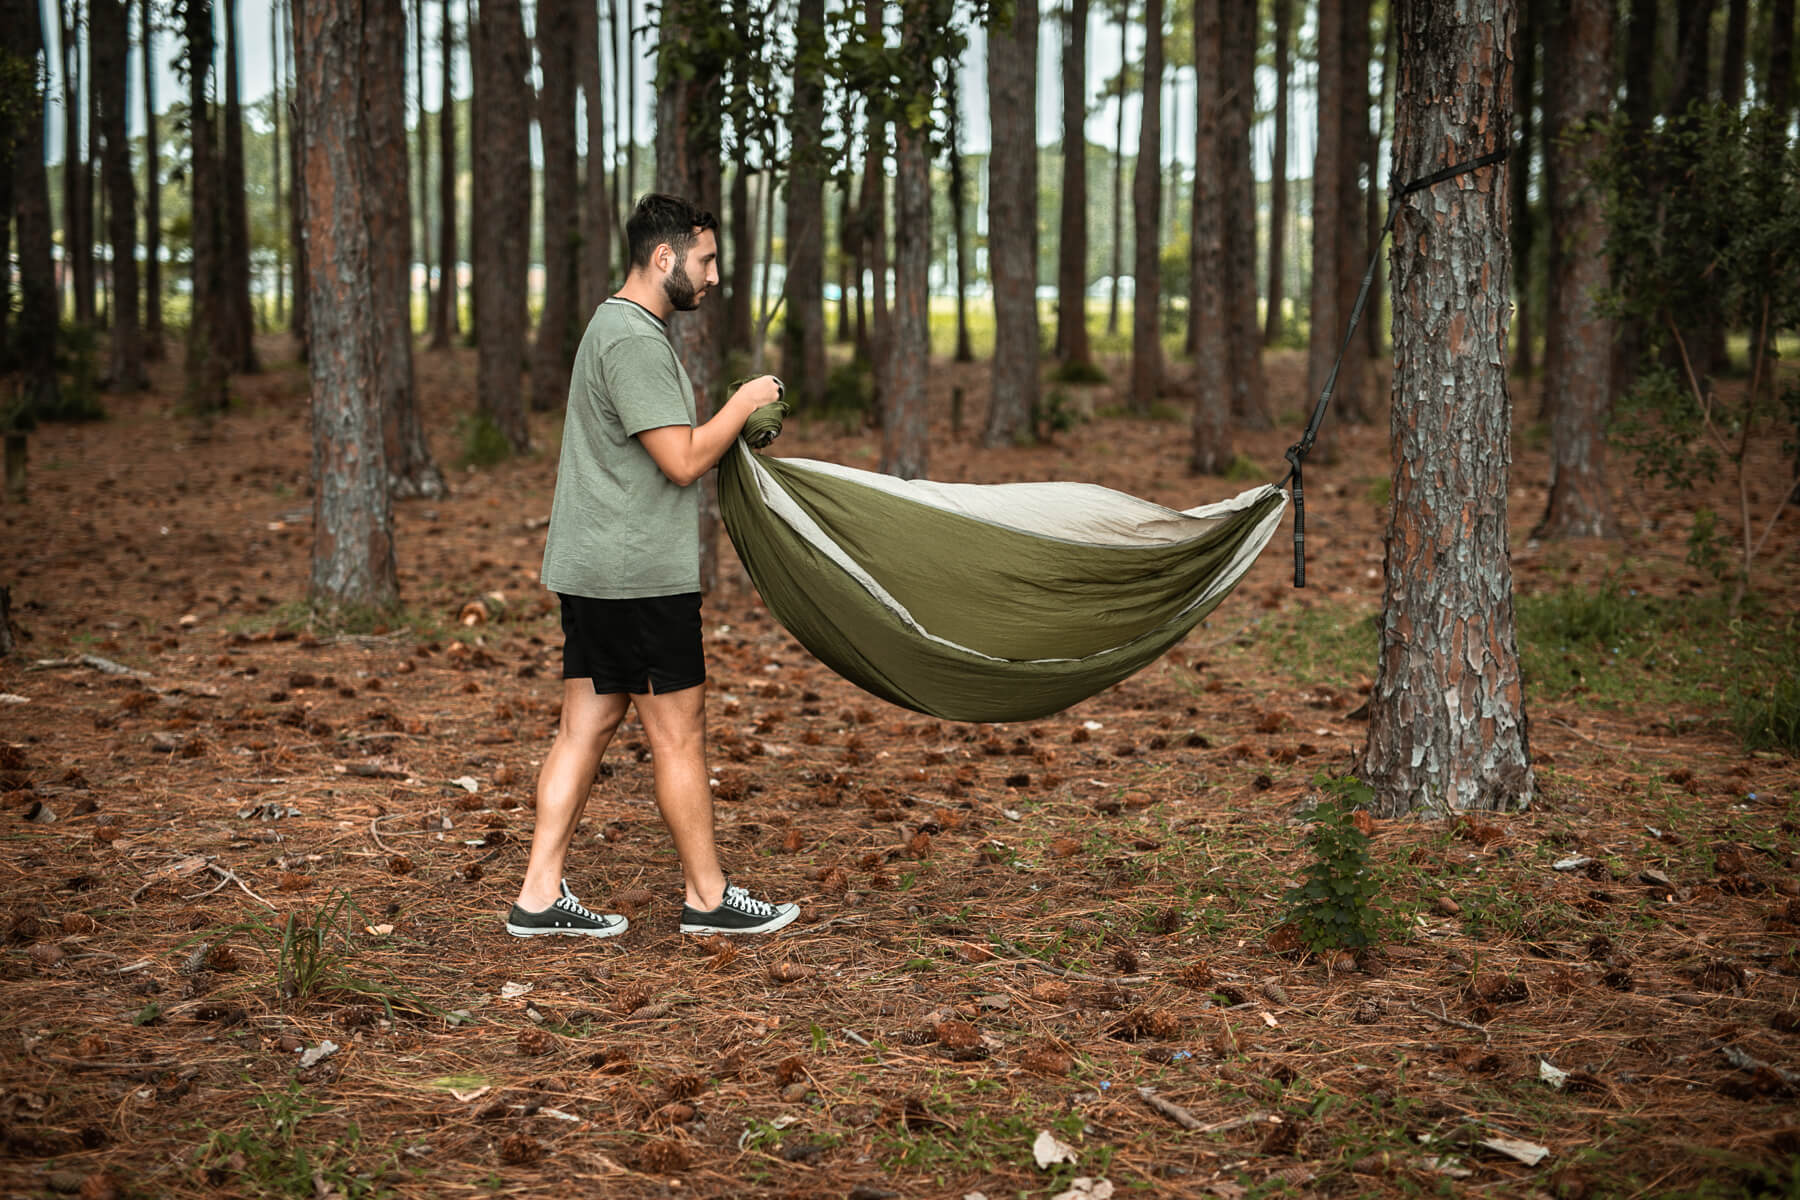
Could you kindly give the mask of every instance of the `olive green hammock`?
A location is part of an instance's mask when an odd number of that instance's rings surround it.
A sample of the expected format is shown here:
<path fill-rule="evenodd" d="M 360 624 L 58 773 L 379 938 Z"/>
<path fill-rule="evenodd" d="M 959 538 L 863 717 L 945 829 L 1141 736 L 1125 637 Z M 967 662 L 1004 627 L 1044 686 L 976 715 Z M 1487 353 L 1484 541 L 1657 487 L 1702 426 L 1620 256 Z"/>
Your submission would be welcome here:
<path fill-rule="evenodd" d="M 819 461 L 763 457 L 741 439 L 720 463 L 719 504 L 730 538 L 769 610 L 809 652 L 849 681 L 894 704 L 948 720 L 978 722 L 1026 721 L 1060 711 L 1142 669 L 1182 640 L 1238 583 L 1279 525 L 1288 497 L 1267 484 L 1216 504 L 1180 512 L 1097 485 L 1063 482 L 978 485 L 906 480 Z M 759 446 L 772 438 L 780 417 L 758 413 L 744 436 Z"/>

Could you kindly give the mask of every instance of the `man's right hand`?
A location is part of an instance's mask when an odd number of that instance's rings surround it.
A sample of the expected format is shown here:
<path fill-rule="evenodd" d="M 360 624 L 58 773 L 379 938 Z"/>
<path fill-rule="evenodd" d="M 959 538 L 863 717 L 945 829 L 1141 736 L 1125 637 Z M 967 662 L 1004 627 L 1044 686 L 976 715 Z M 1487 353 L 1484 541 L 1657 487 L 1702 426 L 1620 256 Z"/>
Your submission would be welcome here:
<path fill-rule="evenodd" d="M 765 405 L 780 400 L 785 392 L 780 380 L 775 375 L 763 375 L 747 381 L 738 387 L 731 398 L 731 403 L 743 403 L 747 411 L 752 411 Z"/>

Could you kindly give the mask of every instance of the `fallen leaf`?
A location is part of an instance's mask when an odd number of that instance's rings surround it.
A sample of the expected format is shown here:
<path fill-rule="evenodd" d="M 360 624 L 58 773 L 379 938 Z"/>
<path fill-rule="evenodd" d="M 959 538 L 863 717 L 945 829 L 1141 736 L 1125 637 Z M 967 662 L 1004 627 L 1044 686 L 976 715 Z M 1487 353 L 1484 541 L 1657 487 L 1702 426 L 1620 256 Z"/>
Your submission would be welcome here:
<path fill-rule="evenodd" d="M 1549 1148 L 1531 1142 L 1503 1137 L 1492 1137 L 1480 1140 L 1477 1144 L 1513 1159 L 1527 1166 L 1536 1166 L 1550 1155 Z"/>
<path fill-rule="evenodd" d="M 501 988 L 500 994 L 503 999 L 514 999 L 525 995 L 533 990 L 535 984 L 507 981 Z"/>
<path fill-rule="evenodd" d="M 1540 1060 L 1538 1074 L 1539 1080 L 1558 1090 L 1562 1090 L 1568 1081 L 1569 1073 L 1556 1067 L 1544 1060 Z"/>
<path fill-rule="evenodd" d="M 1072 1179 L 1068 1189 L 1053 1196 L 1051 1200 L 1109 1200 L 1114 1194 L 1114 1186 L 1106 1179 L 1095 1180 L 1084 1176 Z"/>
<path fill-rule="evenodd" d="M 339 1051 L 338 1045 L 327 1039 L 314 1046 L 307 1048 L 301 1055 L 299 1064 L 301 1069 L 308 1069 Z"/>

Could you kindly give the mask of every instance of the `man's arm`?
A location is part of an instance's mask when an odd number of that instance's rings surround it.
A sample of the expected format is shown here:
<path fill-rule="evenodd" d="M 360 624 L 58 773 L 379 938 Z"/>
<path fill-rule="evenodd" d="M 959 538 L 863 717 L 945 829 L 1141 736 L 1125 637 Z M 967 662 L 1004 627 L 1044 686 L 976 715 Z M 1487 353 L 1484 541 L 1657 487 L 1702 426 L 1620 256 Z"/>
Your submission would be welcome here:
<path fill-rule="evenodd" d="M 756 409 L 780 398 L 781 388 L 774 376 L 765 375 L 744 384 L 726 402 L 714 416 L 699 426 L 671 425 L 642 430 L 636 437 L 665 475 L 680 487 L 689 486 L 716 465 L 738 436 L 749 417 Z"/>

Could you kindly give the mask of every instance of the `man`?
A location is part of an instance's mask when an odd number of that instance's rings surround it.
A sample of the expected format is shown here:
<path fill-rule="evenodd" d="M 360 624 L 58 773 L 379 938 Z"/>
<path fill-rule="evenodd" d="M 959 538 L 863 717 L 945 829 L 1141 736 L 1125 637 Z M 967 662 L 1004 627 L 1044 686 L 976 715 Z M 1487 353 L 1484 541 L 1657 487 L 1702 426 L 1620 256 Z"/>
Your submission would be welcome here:
<path fill-rule="evenodd" d="M 741 386 L 710 420 L 698 425 L 692 386 L 668 338 L 667 320 L 672 311 L 692 311 L 719 281 L 716 219 L 676 196 L 649 193 L 638 204 L 626 226 L 632 262 L 625 285 L 597 308 L 582 339 L 572 373 L 561 454 L 541 578 L 559 596 L 564 634 L 564 694 L 560 726 L 539 775 L 535 827 L 526 875 L 505 927 L 513 936 L 565 935 L 609 937 L 628 928 L 624 916 L 588 911 L 563 881 L 564 860 L 608 743 L 634 703 L 652 750 L 655 799 L 678 853 L 685 881 L 682 933 L 771 933 L 796 919 L 798 906 L 761 901 L 726 880 L 715 850 L 712 800 L 704 752 L 705 669 L 701 642 L 697 481 L 724 456 L 754 409 L 780 399 L 780 381 L 766 375 Z"/>

